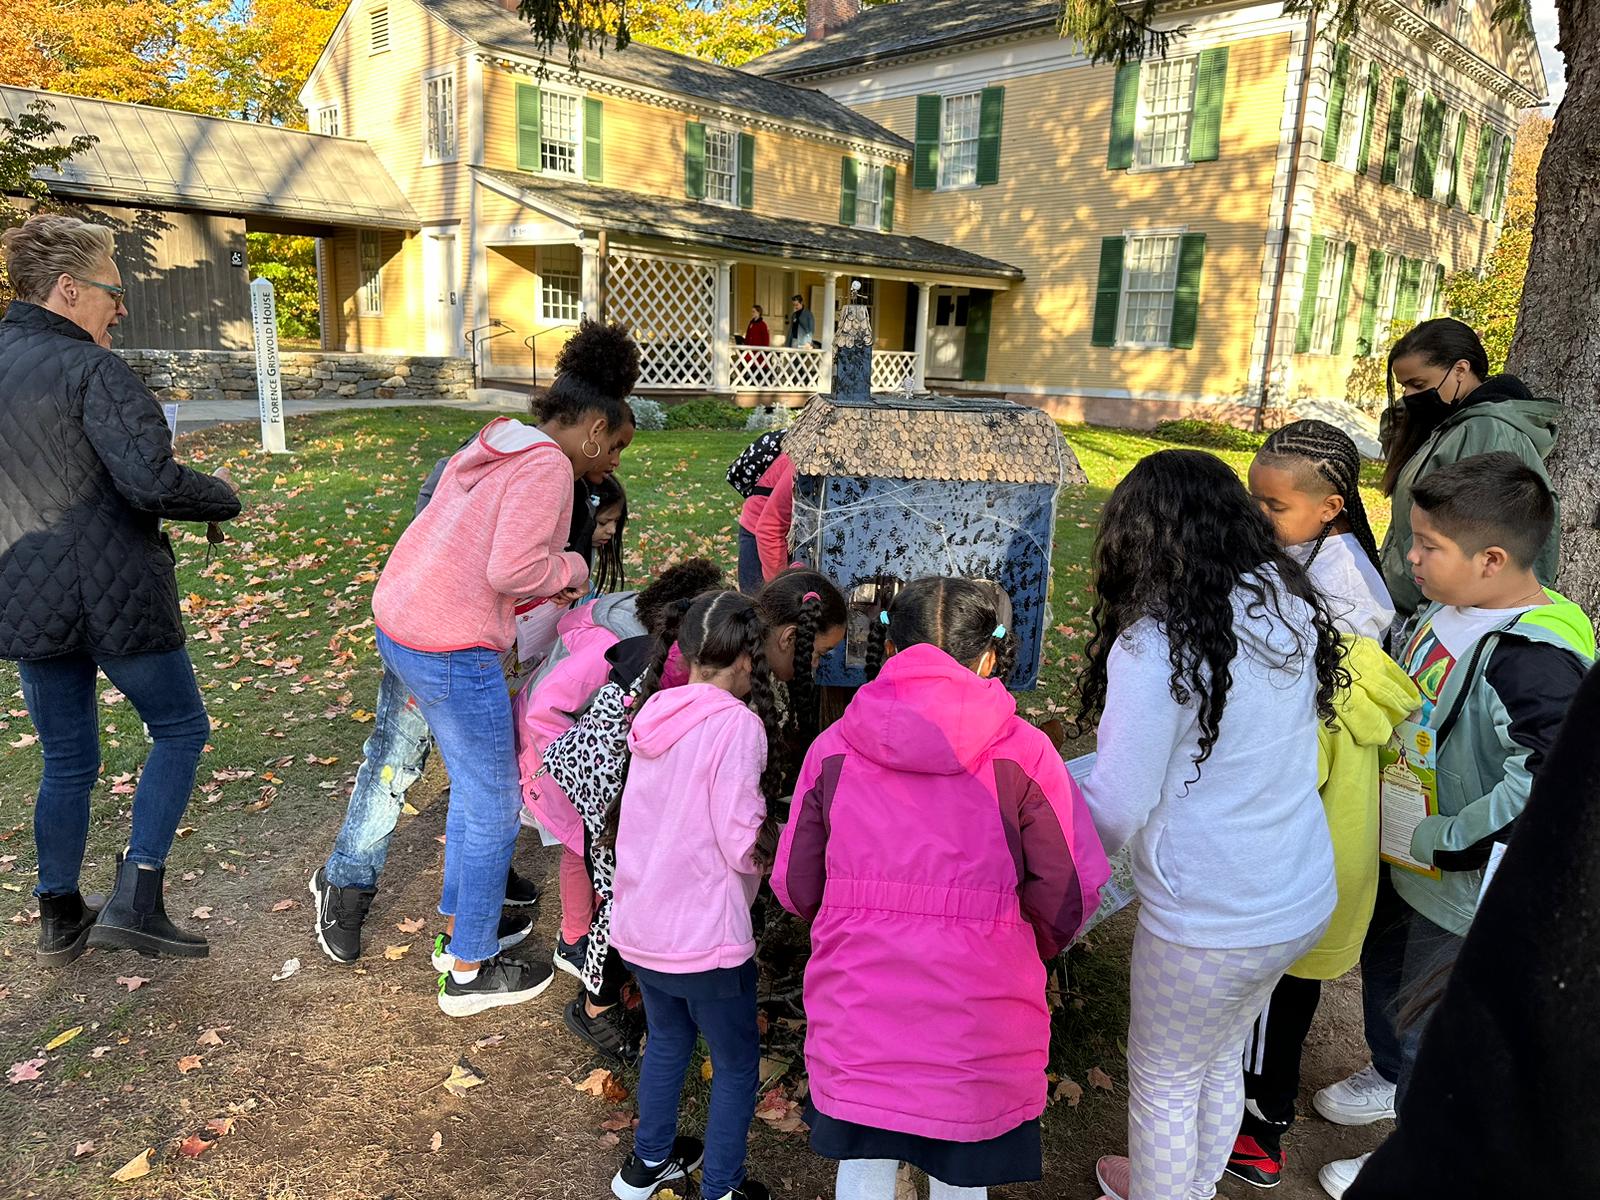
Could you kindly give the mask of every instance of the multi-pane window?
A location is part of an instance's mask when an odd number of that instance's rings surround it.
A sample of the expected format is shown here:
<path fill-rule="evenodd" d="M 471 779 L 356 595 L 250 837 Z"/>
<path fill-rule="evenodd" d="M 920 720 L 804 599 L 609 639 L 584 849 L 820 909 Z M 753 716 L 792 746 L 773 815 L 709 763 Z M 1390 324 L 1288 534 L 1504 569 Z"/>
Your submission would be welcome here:
<path fill-rule="evenodd" d="M 320 134 L 337 137 L 341 135 L 340 108 L 336 105 L 326 105 L 317 110 L 317 129 Z"/>
<path fill-rule="evenodd" d="M 1140 72 L 1140 91 L 1136 125 L 1135 165 L 1140 166 L 1180 165 L 1188 162 L 1189 131 L 1194 102 L 1197 57 L 1145 63 Z"/>
<path fill-rule="evenodd" d="M 386 51 L 390 48 L 390 15 L 387 5 L 372 9 L 370 16 L 369 35 L 369 53 L 374 54 Z"/>
<path fill-rule="evenodd" d="M 1388 345 L 1390 324 L 1394 316 L 1397 300 L 1401 257 L 1393 251 L 1385 254 L 1384 266 L 1380 284 L 1373 344 L 1376 352 Z"/>
<path fill-rule="evenodd" d="M 444 73 L 427 78 L 424 82 L 425 128 L 426 138 L 425 149 L 427 162 L 441 162 L 453 160 L 456 154 L 457 134 L 454 77 L 454 73 Z"/>
<path fill-rule="evenodd" d="M 880 222 L 882 201 L 883 167 L 877 164 L 861 163 L 857 169 L 855 224 L 860 227 L 877 228 Z"/>
<path fill-rule="evenodd" d="M 358 314 L 364 316 L 382 316 L 382 304 L 381 249 L 380 232 L 373 230 L 360 230 L 358 237 L 358 260 L 360 284 L 358 296 Z"/>
<path fill-rule="evenodd" d="M 581 312 L 581 258 L 577 248 L 570 246 L 545 246 L 539 250 L 539 278 L 540 320 L 546 322 L 577 323 Z"/>
<path fill-rule="evenodd" d="M 578 174 L 581 136 L 580 123 L 580 102 L 578 96 L 545 90 L 541 95 L 540 118 L 540 160 L 542 170 L 560 174 L 574 175 Z"/>
<path fill-rule="evenodd" d="M 1311 339 L 1311 353 L 1328 354 L 1333 352 L 1333 335 L 1338 316 L 1340 298 L 1344 288 L 1347 246 L 1345 242 L 1329 239 L 1324 242 L 1324 250 L 1318 282 Z"/>
<path fill-rule="evenodd" d="M 939 188 L 955 188 L 970 186 L 976 184 L 980 119 L 981 93 L 972 93 L 944 97 L 939 146 Z"/>
<path fill-rule="evenodd" d="M 1435 315 L 1434 307 L 1439 299 L 1436 295 L 1437 272 L 1433 264 L 1423 262 L 1418 297 L 1417 321 L 1427 320 Z"/>
<path fill-rule="evenodd" d="M 1438 163 L 1435 175 L 1435 184 L 1434 197 L 1441 202 L 1447 202 L 1450 193 L 1451 182 L 1456 166 L 1454 157 L 1455 137 L 1458 122 L 1464 119 L 1464 115 L 1456 113 L 1454 121 L 1447 111 L 1443 116 Z"/>
<path fill-rule="evenodd" d="M 1455 14 L 1454 35 L 1457 40 L 1464 42 L 1470 27 L 1474 0 L 1458 0 Z"/>
<path fill-rule="evenodd" d="M 1501 157 L 1501 148 L 1504 143 L 1503 135 L 1494 132 L 1487 141 L 1487 159 L 1484 180 L 1482 215 L 1492 220 L 1495 215 L 1495 202 L 1499 180 Z"/>
<path fill-rule="evenodd" d="M 1125 244 L 1121 318 L 1118 344 L 1146 347 L 1168 345 L 1170 341 L 1181 237 L 1176 233 L 1128 237 Z"/>
<path fill-rule="evenodd" d="M 1368 118 L 1369 81 L 1377 65 L 1372 62 L 1363 62 L 1351 57 L 1340 127 L 1337 158 L 1338 163 L 1346 169 L 1353 171 L 1358 169 L 1363 127 Z"/>
<path fill-rule="evenodd" d="M 1404 191 L 1411 188 L 1421 121 L 1422 93 L 1418 91 L 1407 96 L 1401 126 L 1401 136 L 1395 181 L 1396 186 Z"/>
<path fill-rule="evenodd" d="M 708 128 L 705 135 L 705 198 L 719 203 L 734 204 L 737 199 L 738 151 L 736 132 L 731 130 Z"/>

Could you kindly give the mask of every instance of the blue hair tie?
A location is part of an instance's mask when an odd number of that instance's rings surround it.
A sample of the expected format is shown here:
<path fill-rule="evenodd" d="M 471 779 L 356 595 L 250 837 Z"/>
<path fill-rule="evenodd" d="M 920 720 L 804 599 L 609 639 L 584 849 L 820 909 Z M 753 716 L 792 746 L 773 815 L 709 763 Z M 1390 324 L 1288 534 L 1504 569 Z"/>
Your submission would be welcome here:
<path fill-rule="evenodd" d="M 996 639 L 1003 639 L 1006 635 L 1006 626 L 1002 624 L 997 624 L 993 633 L 992 637 Z"/>
<path fill-rule="evenodd" d="M 879 622 L 886 627 L 890 624 L 890 617 L 886 610 L 880 610 L 879 615 Z"/>

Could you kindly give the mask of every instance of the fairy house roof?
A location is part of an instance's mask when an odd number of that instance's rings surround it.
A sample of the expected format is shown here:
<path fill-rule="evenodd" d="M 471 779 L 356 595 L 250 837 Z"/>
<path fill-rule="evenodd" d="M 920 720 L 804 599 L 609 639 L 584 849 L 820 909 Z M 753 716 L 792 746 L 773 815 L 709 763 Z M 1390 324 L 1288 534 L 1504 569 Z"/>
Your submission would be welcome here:
<path fill-rule="evenodd" d="M 784 436 L 784 448 L 800 475 L 1014 483 L 1082 484 L 1087 479 L 1054 421 L 1041 410 L 1006 401 L 923 395 L 909 398 L 881 395 L 864 402 L 839 400 L 828 396 L 816 396 Z"/>

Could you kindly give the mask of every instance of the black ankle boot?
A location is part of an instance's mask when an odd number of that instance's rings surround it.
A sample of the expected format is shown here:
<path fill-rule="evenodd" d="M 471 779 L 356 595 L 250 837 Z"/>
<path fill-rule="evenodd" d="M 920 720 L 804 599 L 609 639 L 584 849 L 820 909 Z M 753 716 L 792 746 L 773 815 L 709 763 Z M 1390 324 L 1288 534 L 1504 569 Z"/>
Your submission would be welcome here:
<path fill-rule="evenodd" d="M 128 863 L 119 859 L 115 892 L 100 914 L 88 938 L 88 946 L 110 950 L 133 949 L 148 956 L 165 955 L 189 957 L 208 956 L 208 944 L 204 938 L 181 930 L 172 923 L 165 912 L 163 894 L 164 869 Z"/>
<path fill-rule="evenodd" d="M 76 959 L 84 951 L 89 933 L 96 921 L 97 910 L 85 904 L 79 891 L 63 894 L 43 894 L 38 897 L 40 930 L 38 961 L 45 966 L 62 966 Z"/>

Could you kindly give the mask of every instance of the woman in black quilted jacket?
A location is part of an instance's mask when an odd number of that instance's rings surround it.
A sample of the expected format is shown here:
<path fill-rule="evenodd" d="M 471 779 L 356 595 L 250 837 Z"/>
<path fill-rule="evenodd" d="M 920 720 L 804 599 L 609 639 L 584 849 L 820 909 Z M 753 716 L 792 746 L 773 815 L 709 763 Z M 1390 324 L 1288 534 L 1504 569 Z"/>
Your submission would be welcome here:
<path fill-rule="evenodd" d="M 72 218 L 41 214 L 1 238 L 8 277 L 18 296 L 0 320 L 0 658 L 18 660 L 26 706 L 37 730 L 45 764 L 35 810 L 41 961 L 52 966 L 70 961 L 88 946 L 203 957 L 207 941 L 174 926 L 163 909 L 164 861 L 187 805 L 210 726 L 184 642 L 173 555 L 159 527 L 161 519 L 217 523 L 240 513 L 237 491 L 225 469 L 213 477 L 183 466 L 173 458 L 170 433 L 155 397 L 110 348 L 110 331 L 126 312 L 110 231 Z M 131 834 L 119 862 L 114 894 L 98 913 L 80 897 L 79 877 L 87 839 L 90 794 L 100 768 L 96 669 L 132 702 L 154 742 L 135 792 Z"/>

